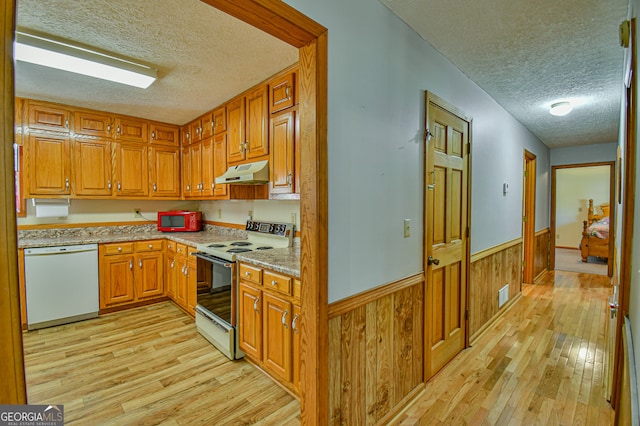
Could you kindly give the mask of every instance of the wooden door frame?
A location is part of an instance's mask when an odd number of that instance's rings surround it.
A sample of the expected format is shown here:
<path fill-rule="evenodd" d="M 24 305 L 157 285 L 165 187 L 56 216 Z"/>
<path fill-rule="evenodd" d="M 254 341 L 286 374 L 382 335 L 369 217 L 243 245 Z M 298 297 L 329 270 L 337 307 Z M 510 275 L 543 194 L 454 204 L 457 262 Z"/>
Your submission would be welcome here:
<path fill-rule="evenodd" d="M 428 310 L 426 304 L 427 289 L 429 284 L 427 280 L 428 276 L 427 271 L 428 256 L 431 255 L 431 247 L 426 243 L 432 240 L 433 229 L 429 224 L 429 196 L 428 185 L 431 180 L 430 173 L 428 169 L 429 159 L 428 145 L 429 135 L 428 125 L 429 121 L 429 104 L 433 103 L 452 114 L 457 116 L 468 123 L 467 148 L 466 164 L 467 168 L 467 207 L 466 211 L 467 219 L 465 262 L 465 272 L 464 280 L 465 296 L 464 304 L 466 313 L 469 313 L 469 304 L 471 252 L 471 188 L 471 169 L 472 165 L 471 158 L 471 153 L 473 118 L 461 109 L 441 98 L 429 91 L 425 91 L 425 99 L 424 148 L 423 161 L 424 165 L 423 186 L 424 205 L 423 210 L 423 239 L 424 245 L 423 268 L 425 278 L 424 285 L 425 302 L 423 306 L 424 334 L 424 346 L 423 375 L 424 381 L 428 380 L 426 368 L 429 364 L 430 351 L 426 349 L 430 338 L 428 324 Z M 469 347 L 469 315 L 465 313 L 465 347 Z"/>
<path fill-rule="evenodd" d="M 16 230 L 16 212 L 13 169 L 14 107 L 13 43 L 15 27 L 15 1 L 4 1 L 3 6 L 3 77 L 2 106 L 3 138 L 0 153 L 2 164 L 0 168 L 1 182 L 0 196 L 4 208 L 0 210 L 0 217 L 3 227 L 4 238 L 0 239 L 0 357 L 0 375 L 2 382 L 0 389 L 0 404 L 26 404 L 27 400 L 23 353 L 19 300 L 17 235 Z"/>
<path fill-rule="evenodd" d="M 201 0 L 206 3 L 274 36 L 299 49 L 300 63 L 300 83 L 301 203 L 301 279 L 304 283 L 301 293 L 301 419 L 303 424 L 328 424 L 328 300 L 327 255 L 328 251 L 327 168 L 327 74 L 328 40 L 325 28 L 281 1 L 273 0 Z M 13 151 L 12 146 L 14 118 L 13 42 L 15 26 L 15 1 L 5 1 L 4 6 L 3 32 L 4 36 L 3 63 L 4 67 L 3 88 L 3 103 L 4 143 L 0 151 L 3 167 L 1 196 L 5 207 L 1 212 L 5 235 L 0 244 L 0 269 L 7 275 L 2 278 L 3 285 L 0 294 L 0 332 L 2 339 L 0 377 L 4 378 L 0 391 L 3 403 L 26 403 L 26 392 L 19 305 L 15 203 L 13 192 Z"/>
<path fill-rule="evenodd" d="M 537 156 L 525 149 L 524 154 L 523 176 L 524 174 L 523 194 L 523 226 L 522 230 L 523 242 L 523 258 L 524 262 L 523 273 L 523 283 L 533 284 L 534 278 L 535 234 L 536 183 Z M 525 216 L 528 220 L 524 221 Z M 526 173 L 532 170 L 532 173 Z"/>
<path fill-rule="evenodd" d="M 551 171 L 551 207 L 550 230 L 550 259 L 549 270 L 555 270 L 555 250 L 556 246 L 555 242 L 556 230 L 556 213 L 557 169 L 563 169 L 604 166 L 609 166 L 610 170 L 609 177 L 609 188 L 610 194 L 609 198 L 610 208 L 609 257 L 607 262 L 608 268 L 608 276 L 612 277 L 614 260 L 613 262 L 615 242 L 616 217 L 615 190 L 615 162 L 595 162 L 552 166 Z"/>

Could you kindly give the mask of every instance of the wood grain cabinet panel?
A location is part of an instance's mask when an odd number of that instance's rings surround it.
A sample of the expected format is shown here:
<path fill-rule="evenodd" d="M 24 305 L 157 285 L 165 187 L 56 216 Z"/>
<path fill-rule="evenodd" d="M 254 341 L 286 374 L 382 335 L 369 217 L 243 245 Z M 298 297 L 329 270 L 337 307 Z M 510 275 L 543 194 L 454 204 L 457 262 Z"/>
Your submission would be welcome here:
<path fill-rule="evenodd" d="M 135 302 L 134 277 L 133 269 L 135 260 L 133 255 L 111 255 L 103 258 L 101 262 L 101 278 L 100 282 L 101 286 L 101 308 L 111 307 L 117 305 L 131 303 Z"/>
<path fill-rule="evenodd" d="M 295 72 L 291 72 L 276 78 L 269 83 L 269 94 L 270 106 L 269 108 L 271 114 L 291 107 L 295 105 L 296 74 Z"/>
<path fill-rule="evenodd" d="M 165 197 L 176 198 L 180 197 L 180 151 L 175 148 L 168 147 L 152 146 L 150 152 L 150 173 L 151 187 L 150 196 L 153 198 L 160 198 Z"/>
<path fill-rule="evenodd" d="M 201 182 L 200 197 L 212 197 L 214 194 L 214 150 L 212 137 L 209 137 L 201 142 L 201 164 L 200 168 L 201 172 Z"/>
<path fill-rule="evenodd" d="M 110 196 L 112 193 L 112 167 L 111 144 L 107 139 L 99 138 L 95 138 L 85 139 L 77 135 L 73 143 L 74 156 L 73 171 L 75 187 L 74 188 L 75 195 L 80 196 Z"/>
<path fill-rule="evenodd" d="M 116 163 L 115 171 L 116 185 L 116 196 L 139 196 L 146 197 L 149 193 L 149 187 L 148 146 L 140 144 L 116 143 L 115 151 Z"/>
<path fill-rule="evenodd" d="M 271 153 L 270 160 L 271 175 L 270 180 L 270 194 L 292 194 L 298 192 L 297 183 L 295 172 L 296 118 L 296 111 L 291 110 L 272 116 L 271 121 L 270 142 L 270 149 Z"/>
<path fill-rule="evenodd" d="M 262 344 L 263 340 L 262 329 L 262 292 L 258 289 L 251 285 L 241 282 L 239 286 L 239 330 L 240 348 L 250 357 L 256 360 L 262 360 Z"/>
<path fill-rule="evenodd" d="M 111 135 L 111 124 L 113 120 L 111 115 L 107 114 L 102 114 L 98 112 L 88 111 L 76 111 L 74 115 L 74 131 L 76 135 L 84 135 L 105 138 L 109 138 Z"/>
<path fill-rule="evenodd" d="M 176 257 L 175 252 L 170 250 L 168 245 L 167 250 L 165 274 L 165 283 L 167 291 L 167 296 L 172 299 L 175 299 L 177 279 L 178 279 L 178 267 L 176 261 Z"/>
<path fill-rule="evenodd" d="M 71 195 L 70 139 L 68 135 L 44 134 L 32 134 L 29 137 L 28 150 L 25 157 L 29 195 Z"/>
<path fill-rule="evenodd" d="M 223 106 L 216 109 L 212 113 L 212 120 L 213 134 L 216 135 L 226 132 L 227 128 L 226 106 Z"/>
<path fill-rule="evenodd" d="M 225 132 L 214 136 L 213 141 L 213 180 L 214 184 L 213 193 L 214 197 L 219 198 L 226 198 L 229 193 L 227 184 L 215 184 L 215 178 L 220 176 L 226 172 L 227 168 L 227 136 Z"/>
<path fill-rule="evenodd" d="M 227 130 L 227 139 L 228 143 L 227 152 L 227 162 L 229 165 L 238 163 L 244 161 L 246 157 L 245 150 L 245 144 L 246 140 L 245 133 L 245 97 L 241 97 L 230 101 L 227 105 L 227 121 L 228 125 Z"/>
<path fill-rule="evenodd" d="M 178 147 L 180 142 L 179 137 L 179 131 L 178 127 L 166 124 L 152 122 L 149 124 L 150 140 L 152 145 L 158 144 L 170 146 L 174 147 Z"/>
<path fill-rule="evenodd" d="M 30 130 L 37 130 L 60 132 L 69 134 L 71 111 L 55 104 L 41 103 L 32 101 L 28 101 L 28 125 Z"/>
<path fill-rule="evenodd" d="M 148 123 L 146 120 L 129 117 L 124 117 L 116 116 L 115 123 L 115 132 L 113 136 L 115 140 L 140 143 L 149 143 L 149 138 Z"/>
<path fill-rule="evenodd" d="M 246 106 L 246 136 L 247 140 L 246 151 L 246 160 L 254 160 L 269 154 L 268 127 L 268 93 L 265 85 L 247 95 Z"/>
<path fill-rule="evenodd" d="M 290 325 L 292 314 L 292 306 L 289 302 L 267 292 L 263 292 L 263 360 L 265 369 L 275 377 L 288 382 L 291 381 L 292 362 L 291 364 L 292 352 L 291 347 L 292 341 L 292 337 Z"/>

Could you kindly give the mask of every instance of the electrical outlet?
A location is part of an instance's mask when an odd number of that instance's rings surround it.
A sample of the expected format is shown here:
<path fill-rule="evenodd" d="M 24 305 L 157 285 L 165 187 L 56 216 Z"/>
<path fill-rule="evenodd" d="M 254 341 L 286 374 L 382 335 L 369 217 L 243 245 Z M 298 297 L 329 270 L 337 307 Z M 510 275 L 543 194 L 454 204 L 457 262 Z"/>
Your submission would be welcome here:
<path fill-rule="evenodd" d="M 410 219 L 404 219 L 404 238 L 409 238 L 411 234 L 410 225 Z"/>
<path fill-rule="evenodd" d="M 142 217 L 141 213 L 141 209 L 139 208 L 134 208 L 134 218 L 137 218 Z"/>

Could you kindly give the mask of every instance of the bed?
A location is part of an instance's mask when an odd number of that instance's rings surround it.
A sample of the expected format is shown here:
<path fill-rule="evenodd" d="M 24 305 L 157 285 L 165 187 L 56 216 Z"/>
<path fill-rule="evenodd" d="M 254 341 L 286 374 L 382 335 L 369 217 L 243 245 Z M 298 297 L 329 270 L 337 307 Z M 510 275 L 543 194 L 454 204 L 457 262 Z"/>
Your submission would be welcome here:
<path fill-rule="evenodd" d="M 582 262 L 587 262 L 589 256 L 599 257 L 607 260 L 609 256 L 609 204 L 607 203 L 600 206 L 602 213 L 596 213 L 592 199 L 589 199 L 588 220 L 583 222 L 583 227 L 582 238 L 580 246 Z"/>

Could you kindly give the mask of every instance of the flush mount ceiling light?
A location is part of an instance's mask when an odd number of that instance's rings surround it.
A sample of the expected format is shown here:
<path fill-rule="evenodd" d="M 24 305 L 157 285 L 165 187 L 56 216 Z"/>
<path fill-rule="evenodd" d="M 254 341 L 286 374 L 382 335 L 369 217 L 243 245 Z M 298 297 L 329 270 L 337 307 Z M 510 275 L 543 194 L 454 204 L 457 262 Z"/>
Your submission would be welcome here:
<path fill-rule="evenodd" d="M 38 36 L 32 35 L 22 32 L 16 32 L 16 39 L 14 47 L 14 56 L 15 60 L 26 62 L 115 82 L 146 89 L 157 79 L 157 73 L 155 69 L 113 56 Z"/>
<path fill-rule="evenodd" d="M 550 114 L 556 116 L 562 116 L 566 115 L 572 111 L 572 106 L 569 102 L 565 101 L 561 102 L 557 102 L 551 105 L 550 110 Z"/>

